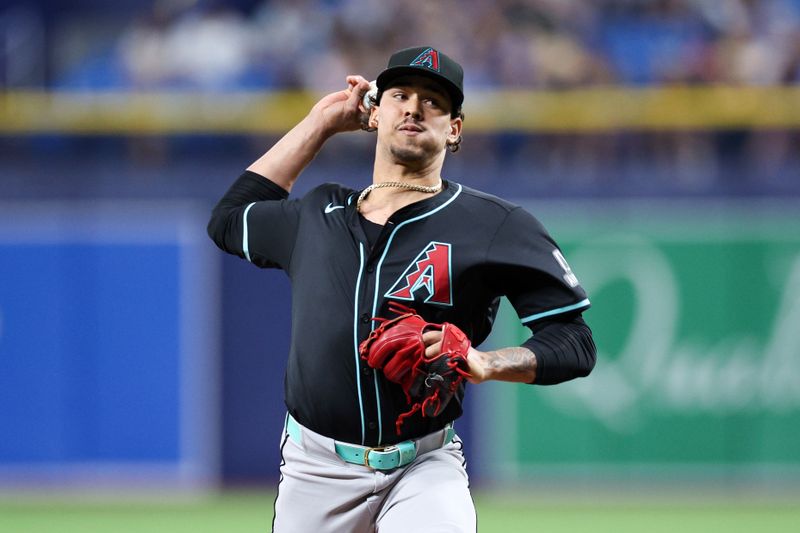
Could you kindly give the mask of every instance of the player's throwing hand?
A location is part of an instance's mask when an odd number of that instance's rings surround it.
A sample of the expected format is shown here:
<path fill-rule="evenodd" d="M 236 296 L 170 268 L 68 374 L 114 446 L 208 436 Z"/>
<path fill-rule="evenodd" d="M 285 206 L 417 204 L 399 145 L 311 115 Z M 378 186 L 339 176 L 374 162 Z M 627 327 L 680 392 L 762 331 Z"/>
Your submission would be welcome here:
<path fill-rule="evenodd" d="M 342 132 L 360 130 L 362 125 L 362 117 L 365 111 L 362 106 L 362 99 L 370 88 L 369 82 L 361 76 L 351 75 L 346 77 L 347 85 L 346 89 L 329 94 L 324 97 L 312 107 L 311 114 L 321 121 L 323 126 L 331 135 Z"/>

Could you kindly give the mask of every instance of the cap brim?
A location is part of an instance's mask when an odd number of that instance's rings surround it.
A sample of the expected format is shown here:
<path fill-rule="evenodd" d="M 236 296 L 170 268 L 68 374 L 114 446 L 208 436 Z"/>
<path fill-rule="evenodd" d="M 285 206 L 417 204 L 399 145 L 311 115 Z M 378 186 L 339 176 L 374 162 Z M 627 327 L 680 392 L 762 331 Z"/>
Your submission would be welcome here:
<path fill-rule="evenodd" d="M 408 75 L 415 75 L 427 77 L 441 84 L 450 96 L 452 101 L 454 111 L 460 108 L 463 102 L 463 94 L 459 88 L 444 76 L 424 67 L 406 66 L 397 66 L 388 68 L 382 72 L 377 78 L 376 82 L 379 92 L 383 92 L 397 78 Z"/>

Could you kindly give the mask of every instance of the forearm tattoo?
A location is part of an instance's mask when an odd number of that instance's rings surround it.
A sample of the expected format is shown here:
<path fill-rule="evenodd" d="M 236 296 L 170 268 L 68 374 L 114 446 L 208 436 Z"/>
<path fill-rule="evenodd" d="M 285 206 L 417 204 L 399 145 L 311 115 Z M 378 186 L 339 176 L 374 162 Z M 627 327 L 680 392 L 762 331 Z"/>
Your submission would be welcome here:
<path fill-rule="evenodd" d="M 523 347 L 509 347 L 493 351 L 487 352 L 488 360 L 488 365 L 491 375 L 496 379 L 530 383 L 535 379 L 536 375 L 537 362 L 535 354 L 527 348 Z"/>

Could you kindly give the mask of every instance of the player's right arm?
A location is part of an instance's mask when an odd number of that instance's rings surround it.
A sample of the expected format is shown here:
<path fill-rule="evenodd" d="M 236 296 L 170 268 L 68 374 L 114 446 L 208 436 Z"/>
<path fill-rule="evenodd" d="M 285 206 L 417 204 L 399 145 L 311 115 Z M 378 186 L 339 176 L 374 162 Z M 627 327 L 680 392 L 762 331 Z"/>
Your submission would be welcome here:
<path fill-rule="evenodd" d="M 364 77 L 351 75 L 346 78 L 348 88 L 329 94 L 317 102 L 306 117 L 283 137 L 267 152 L 251 165 L 248 170 L 265 177 L 289 192 L 299 175 L 315 156 L 328 138 L 339 132 L 354 131 L 361 128 L 361 116 L 364 111 L 360 105 L 364 96 L 370 87 L 369 83 Z"/>
<path fill-rule="evenodd" d="M 325 96 L 312 108 L 308 115 L 247 169 L 231 186 L 214 208 L 207 228 L 209 236 L 222 250 L 239 256 L 261 267 L 276 267 L 288 270 L 294 244 L 298 215 L 297 201 L 287 201 L 288 195 L 298 176 L 319 150 L 327 139 L 336 133 L 360 129 L 362 109 L 359 105 L 370 84 L 361 76 L 349 76 L 347 80 L 348 88 Z"/>

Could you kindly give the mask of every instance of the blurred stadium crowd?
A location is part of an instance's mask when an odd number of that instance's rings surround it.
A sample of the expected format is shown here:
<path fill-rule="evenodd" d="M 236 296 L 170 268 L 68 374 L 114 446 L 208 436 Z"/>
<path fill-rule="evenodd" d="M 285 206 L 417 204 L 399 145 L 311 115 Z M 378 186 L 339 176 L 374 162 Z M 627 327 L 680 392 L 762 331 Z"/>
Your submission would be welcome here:
<path fill-rule="evenodd" d="M 512 196 L 571 195 L 763 195 L 800 194 L 800 138 L 797 126 L 768 129 L 702 127 L 691 131 L 577 131 L 551 135 L 540 131 L 494 132 L 480 137 L 469 131 L 469 94 L 473 89 L 564 89 L 614 86 L 659 87 L 672 85 L 795 86 L 800 82 L 800 0 L 405 0 L 401 2 L 370 0 L 75 0 L 10 1 L 0 8 L 0 89 L 107 90 L 184 89 L 214 93 L 236 90 L 298 89 L 320 92 L 338 89 L 347 73 L 378 74 L 391 51 L 424 42 L 440 48 L 463 63 L 466 71 L 467 119 L 464 149 L 447 168 L 467 183 Z M 176 147 L 152 140 L 136 143 L 133 157 L 172 165 L 173 176 L 193 174 L 165 155 Z M 218 140 L 202 144 L 206 161 L 217 149 L 241 163 L 257 155 L 267 143 L 261 138 L 257 148 Z M 26 194 L 30 194 L 31 163 L 6 143 L 0 150 Z M 350 174 L 370 171 L 338 161 Z M 107 148 L 96 157 L 109 157 Z M 84 189 L 98 190 L 96 182 Z"/>
<path fill-rule="evenodd" d="M 69 2 L 69 11 L 55 0 L 12 4 L 0 12 L 2 82 L 8 87 L 44 85 L 69 88 L 170 87 L 233 88 L 307 88 L 321 91 L 340 86 L 343 73 L 366 70 L 365 75 L 379 71 L 391 50 L 435 39 L 434 44 L 464 62 L 468 87 L 559 88 L 603 84 L 635 85 L 673 83 L 795 84 L 800 78 L 800 0 L 406 0 L 400 3 L 371 0 L 152 0 L 148 2 L 83 0 Z"/>

